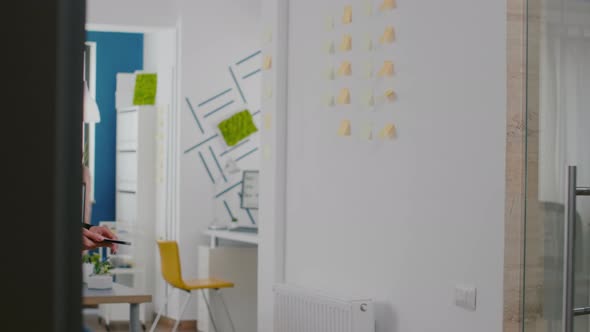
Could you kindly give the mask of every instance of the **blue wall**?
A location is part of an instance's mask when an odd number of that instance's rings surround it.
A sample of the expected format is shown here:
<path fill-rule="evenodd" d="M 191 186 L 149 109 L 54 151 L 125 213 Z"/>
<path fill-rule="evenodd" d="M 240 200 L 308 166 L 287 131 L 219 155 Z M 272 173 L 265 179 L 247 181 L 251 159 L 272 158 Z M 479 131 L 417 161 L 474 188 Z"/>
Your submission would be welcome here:
<path fill-rule="evenodd" d="M 95 172 L 94 176 L 95 192 L 95 204 L 92 209 L 92 224 L 96 224 L 100 221 L 110 221 L 115 220 L 116 132 L 116 115 L 115 104 L 116 74 L 120 72 L 132 72 L 143 69 L 143 34 L 100 32 L 88 31 L 87 36 L 87 41 L 96 42 L 97 73 L 96 92 L 96 99 L 101 113 L 101 122 L 96 125 L 95 152 Z"/>

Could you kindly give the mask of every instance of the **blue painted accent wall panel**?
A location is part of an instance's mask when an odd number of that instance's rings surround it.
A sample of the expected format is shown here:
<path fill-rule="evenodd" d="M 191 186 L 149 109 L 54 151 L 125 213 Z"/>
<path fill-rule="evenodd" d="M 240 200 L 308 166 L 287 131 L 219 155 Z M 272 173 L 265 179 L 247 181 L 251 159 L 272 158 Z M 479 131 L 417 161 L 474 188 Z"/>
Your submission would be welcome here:
<path fill-rule="evenodd" d="M 88 31 L 86 41 L 96 42 L 97 77 L 96 88 L 96 97 L 101 115 L 101 122 L 96 125 L 95 152 L 95 172 L 94 176 L 95 192 L 95 203 L 92 209 L 92 224 L 96 224 L 100 221 L 110 221 L 115 220 L 116 146 L 116 115 L 115 104 L 116 74 L 120 72 L 132 72 L 143 69 L 143 34 L 129 33 L 100 32 Z"/>

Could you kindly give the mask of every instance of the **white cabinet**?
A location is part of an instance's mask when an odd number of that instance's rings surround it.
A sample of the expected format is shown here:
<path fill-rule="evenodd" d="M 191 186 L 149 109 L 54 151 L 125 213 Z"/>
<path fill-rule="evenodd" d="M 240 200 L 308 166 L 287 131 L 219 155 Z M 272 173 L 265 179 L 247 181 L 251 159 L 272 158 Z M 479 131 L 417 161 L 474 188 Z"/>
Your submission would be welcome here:
<path fill-rule="evenodd" d="M 154 275 L 149 272 L 154 270 L 155 226 L 155 177 L 156 107 L 152 106 L 134 106 L 117 108 L 116 169 L 116 225 L 117 233 L 122 239 L 132 242 L 131 246 L 119 246 L 118 256 L 125 257 L 125 261 L 133 262 L 131 268 L 119 268 L 115 269 L 116 282 L 132 287 L 150 291 L 154 288 Z M 100 315 L 106 322 L 115 321 L 129 321 L 129 305 L 109 304 L 100 306 Z M 140 310 L 140 318 L 144 324 L 153 311 L 152 304 L 142 304 Z"/>

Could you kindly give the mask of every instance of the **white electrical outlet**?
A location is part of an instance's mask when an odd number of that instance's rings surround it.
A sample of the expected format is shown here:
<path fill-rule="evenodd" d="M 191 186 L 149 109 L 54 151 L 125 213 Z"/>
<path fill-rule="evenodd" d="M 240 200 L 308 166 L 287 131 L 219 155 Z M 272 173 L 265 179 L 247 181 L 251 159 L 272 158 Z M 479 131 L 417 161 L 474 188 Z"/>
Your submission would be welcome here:
<path fill-rule="evenodd" d="M 456 306 L 469 310 L 474 311 L 476 310 L 477 291 L 476 287 L 459 285 L 455 287 L 455 302 Z"/>

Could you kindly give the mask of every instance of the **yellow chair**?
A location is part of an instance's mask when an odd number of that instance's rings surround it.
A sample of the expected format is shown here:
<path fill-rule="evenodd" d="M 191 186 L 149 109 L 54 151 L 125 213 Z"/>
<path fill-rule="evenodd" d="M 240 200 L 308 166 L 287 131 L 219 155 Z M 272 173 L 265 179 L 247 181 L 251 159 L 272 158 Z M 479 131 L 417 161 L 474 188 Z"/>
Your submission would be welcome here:
<path fill-rule="evenodd" d="M 218 331 L 214 319 L 209 302 L 206 297 L 205 290 L 215 290 L 221 301 L 229 319 L 233 331 L 235 332 L 235 327 L 232 320 L 220 290 L 224 288 L 233 288 L 234 284 L 230 282 L 215 278 L 191 280 L 184 280 L 182 276 L 178 245 L 176 241 L 157 241 L 161 259 L 161 269 L 164 280 L 173 287 L 181 291 L 187 292 L 187 296 L 181 308 L 181 312 L 179 318 L 174 324 L 173 331 L 177 330 L 181 318 L 191 298 L 191 291 L 196 290 L 200 290 L 205 301 L 210 316 L 214 331 Z M 157 324 L 170 297 L 170 294 L 161 306 L 157 316 L 152 325 L 150 332 L 154 331 Z"/>

